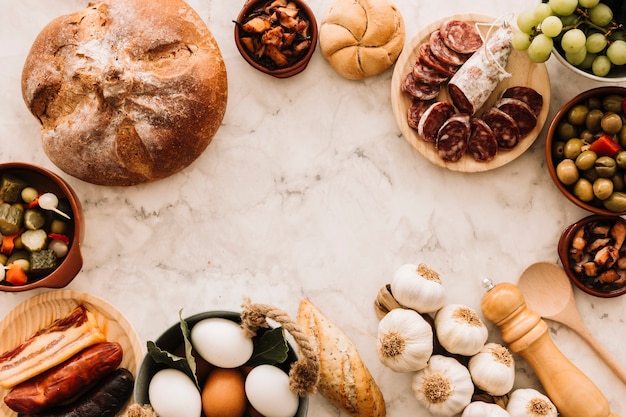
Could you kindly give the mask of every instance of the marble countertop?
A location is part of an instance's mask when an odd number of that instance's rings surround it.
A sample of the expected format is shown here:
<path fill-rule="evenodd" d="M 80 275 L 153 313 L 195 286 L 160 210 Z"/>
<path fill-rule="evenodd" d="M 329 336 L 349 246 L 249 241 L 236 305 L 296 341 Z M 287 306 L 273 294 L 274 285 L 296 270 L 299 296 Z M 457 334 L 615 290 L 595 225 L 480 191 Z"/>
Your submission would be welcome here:
<path fill-rule="evenodd" d="M 393 116 L 390 100 L 392 70 L 362 81 L 348 81 L 335 73 L 317 49 L 306 72 L 282 81 L 257 72 L 240 57 L 233 40 L 233 22 L 244 1 L 193 0 L 189 2 L 207 22 L 221 48 L 228 72 L 229 94 L 226 116 L 210 147 L 189 167 L 176 175 L 154 183 L 125 188 L 95 186 L 65 175 L 48 160 L 39 143 L 39 125 L 23 104 L 20 88 L 21 67 L 32 42 L 43 26 L 55 16 L 83 8 L 85 0 L 0 0 L 0 161 L 24 161 L 39 164 L 61 174 L 81 197 L 86 225 L 83 245 L 84 267 L 68 288 L 95 294 L 117 307 L 134 326 L 142 342 L 152 340 L 176 321 L 181 307 L 186 315 L 209 310 L 240 310 L 244 297 L 276 306 L 294 315 L 301 299 L 307 296 L 354 341 L 385 396 L 389 416 L 425 415 L 411 393 L 410 375 L 397 374 L 379 364 L 375 349 L 377 319 L 372 305 L 377 293 L 401 264 L 423 262 L 441 274 L 450 302 L 465 304 L 479 310 L 482 277 L 515 283 L 521 271 L 534 261 L 557 260 L 556 245 L 563 228 L 588 214 L 561 196 L 548 175 L 544 157 L 545 131 L 556 109 L 579 92 L 602 84 L 574 75 L 553 57 L 546 63 L 552 84 L 549 119 L 537 141 L 519 159 L 489 172 L 466 174 L 443 169 L 427 161 L 403 138 Z M 395 0 L 406 24 L 407 41 L 431 22 L 453 14 L 478 13 L 496 17 L 528 8 L 529 1 L 449 0 L 435 3 Z M 601 388 L 615 413 L 626 415 L 626 388 L 575 332 L 549 321 L 552 336 L 559 348 Z M 575 290 L 575 296 L 585 324 L 625 368 L 624 343 L 625 299 L 598 299 Z M 48 290 L 38 290 L 26 293 L 0 293 L 0 318 L 29 297 Z M 318 394 L 310 402 L 310 416 L 340 416 L 340 412 Z M 516 387 L 539 386 L 528 365 L 519 358 Z M 319 0 L 309 3 L 320 21 L 333 0 Z M 492 330 L 490 339 L 497 340 L 500 332 Z"/>

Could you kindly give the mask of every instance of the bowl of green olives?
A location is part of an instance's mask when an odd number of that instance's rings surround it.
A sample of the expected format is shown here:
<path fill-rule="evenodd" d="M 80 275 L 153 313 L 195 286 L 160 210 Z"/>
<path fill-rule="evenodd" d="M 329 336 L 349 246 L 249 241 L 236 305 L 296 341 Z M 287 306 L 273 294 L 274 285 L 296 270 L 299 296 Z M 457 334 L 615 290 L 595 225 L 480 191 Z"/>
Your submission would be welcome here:
<path fill-rule="evenodd" d="M 45 168 L 31 164 L 19 162 L 0 163 L 0 291 L 13 292 L 25 291 L 37 288 L 61 288 L 67 286 L 79 272 L 83 264 L 81 245 L 84 223 L 80 201 L 74 191 L 61 177 Z"/>
<path fill-rule="evenodd" d="M 613 216 L 626 215 L 626 87 L 597 87 L 581 93 L 566 103 L 556 114 L 547 131 L 545 152 L 548 169 L 554 184 L 568 199 L 578 206 L 595 214 Z"/>

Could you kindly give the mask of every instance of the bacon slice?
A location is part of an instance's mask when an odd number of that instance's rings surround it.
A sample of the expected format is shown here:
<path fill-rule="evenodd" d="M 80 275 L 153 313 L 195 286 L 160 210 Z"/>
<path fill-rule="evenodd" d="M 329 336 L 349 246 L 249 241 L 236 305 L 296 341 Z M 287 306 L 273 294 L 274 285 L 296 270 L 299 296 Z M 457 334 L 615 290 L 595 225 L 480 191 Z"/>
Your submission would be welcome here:
<path fill-rule="evenodd" d="M 105 335 L 99 327 L 95 316 L 83 305 L 77 307 L 66 316 L 55 321 L 46 327 L 39 330 L 18 346 L 0 355 L 0 385 L 6 388 L 10 388 L 39 374 L 63 362 L 85 348 L 94 344 L 105 341 Z"/>

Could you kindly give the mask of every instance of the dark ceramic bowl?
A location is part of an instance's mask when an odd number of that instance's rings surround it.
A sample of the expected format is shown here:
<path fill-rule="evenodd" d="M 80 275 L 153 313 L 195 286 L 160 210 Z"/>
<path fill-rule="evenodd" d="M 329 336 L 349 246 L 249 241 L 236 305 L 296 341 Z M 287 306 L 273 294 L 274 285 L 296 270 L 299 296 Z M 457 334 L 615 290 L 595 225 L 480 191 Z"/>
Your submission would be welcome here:
<path fill-rule="evenodd" d="M 589 99 L 602 98 L 611 95 L 617 95 L 626 98 L 626 87 L 614 87 L 598 87 L 582 92 L 570 100 L 558 110 L 549 127 L 546 138 L 545 152 L 547 167 L 550 175 L 554 183 L 561 192 L 572 202 L 578 206 L 595 214 L 611 216 L 620 215 L 626 215 L 626 210 L 618 211 L 613 211 L 608 209 L 603 206 L 602 201 L 595 199 L 589 202 L 583 201 L 576 196 L 573 191 L 574 185 L 565 185 L 559 179 L 556 171 L 559 160 L 555 150 L 559 142 L 563 142 L 559 136 L 558 133 L 560 123 L 566 121 L 568 112 L 576 105 L 588 102 Z M 626 192 L 626 185 L 623 191 Z M 622 170 L 625 174 L 626 170 Z"/>
<path fill-rule="evenodd" d="M 244 59 L 253 67 L 260 71 L 277 78 L 287 78 L 300 73 L 306 68 L 316 48 L 318 37 L 318 29 L 315 15 L 308 5 L 302 0 L 288 0 L 295 4 L 299 10 L 299 16 L 310 23 L 308 31 L 310 42 L 309 46 L 304 53 L 300 54 L 296 60 L 284 66 L 278 66 L 266 56 L 260 58 L 253 54 L 245 45 L 242 39 L 246 37 L 246 33 L 242 28 L 243 23 L 256 14 L 258 10 L 267 5 L 271 4 L 274 0 L 247 0 L 240 12 L 235 22 L 234 33 L 234 38 L 237 48 Z"/>
<path fill-rule="evenodd" d="M 160 370 L 163 369 L 163 365 L 156 363 L 150 355 L 146 355 L 141 363 L 135 383 L 134 394 L 134 398 L 135 402 L 142 405 L 149 404 L 148 390 L 151 378 Z M 183 338 L 178 322 L 166 330 L 155 342 L 158 347 L 169 352 L 179 352 L 183 344 Z M 184 319 L 190 330 L 199 322 L 205 319 L 212 318 L 224 318 L 237 323 L 241 323 L 240 313 L 225 311 L 208 311 L 210 312 L 199 313 Z M 288 372 L 291 364 L 298 359 L 291 345 L 289 345 L 288 357 L 284 363 L 278 366 L 286 372 Z M 308 397 L 300 397 L 298 409 L 294 417 L 306 417 L 308 409 Z M 198 366 L 197 374 L 204 372 L 208 373 L 208 370 L 201 369 L 201 366 L 213 366 L 206 364 L 202 365 L 199 361 Z"/>
<path fill-rule="evenodd" d="M 589 277 L 579 271 L 581 262 L 577 262 L 574 255 L 582 252 L 572 250 L 575 236 L 580 243 L 580 239 L 579 231 L 584 232 L 583 239 L 589 244 L 593 239 L 592 229 L 597 228 L 596 230 L 610 230 L 617 222 L 621 222 L 626 227 L 626 220 L 618 216 L 613 216 L 591 215 L 580 220 L 567 227 L 562 233 L 558 243 L 558 254 L 564 269 L 571 282 L 577 287 L 583 291 L 596 297 L 607 298 L 617 297 L 626 293 L 626 270 L 619 270 L 616 265 L 613 269 L 624 277 L 624 282 L 620 283 L 601 283 L 597 278 Z M 581 249 L 584 253 L 588 253 L 585 249 Z M 626 249 L 622 244 L 622 251 Z M 601 238 L 605 235 L 596 235 Z"/>
<path fill-rule="evenodd" d="M 41 193 L 48 192 L 54 193 L 58 198 L 61 204 L 67 205 L 70 218 L 66 235 L 69 239 L 69 250 L 66 256 L 60 259 L 58 266 L 50 273 L 46 275 L 30 278 L 25 285 L 13 285 L 4 280 L 0 282 L 0 291 L 15 292 L 24 291 L 42 287 L 49 288 L 62 288 L 69 284 L 81 270 L 83 263 L 81 251 L 81 244 L 83 237 L 84 222 L 81 204 L 77 196 L 70 186 L 60 177 L 54 173 L 42 167 L 26 163 L 16 162 L 0 163 L 0 177 L 5 174 L 11 174 L 21 179 Z"/>

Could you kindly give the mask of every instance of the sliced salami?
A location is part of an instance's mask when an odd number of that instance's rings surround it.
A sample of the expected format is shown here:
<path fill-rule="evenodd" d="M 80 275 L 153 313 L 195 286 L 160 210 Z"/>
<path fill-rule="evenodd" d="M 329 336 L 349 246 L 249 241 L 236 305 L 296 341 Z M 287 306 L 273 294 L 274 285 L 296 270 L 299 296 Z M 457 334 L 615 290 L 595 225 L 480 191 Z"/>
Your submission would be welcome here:
<path fill-rule="evenodd" d="M 427 84 L 419 81 L 414 77 L 413 72 L 409 72 L 405 77 L 401 85 L 401 90 L 406 94 L 414 98 L 421 100 L 430 100 L 435 98 L 439 95 L 441 87 L 439 84 Z"/>
<path fill-rule="evenodd" d="M 423 58 L 420 56 L 416 61 L 413 67 L 412 71 L 415 78 L 420 82 L 427 84 L 436 84 L 438 85 L 444 83 L 449 80 L 450 77 L 442 73 L 436 69 L 431 67 L 427 65 Z"/>
<path fill-rule="evenodd" d="M 439 29 L 444 42 L 449 48 L 459 53 L 467 54 L 475 52 L 484 44 L 480 34 L 473 24 L 462 20 L 452 19 L 443 22 Z"/>
<path fill-rule="evenodd" d="M 426 142 L 436 142 L 438 132 L 441 127 L 449 118 L 455 114 L 455 109 L 449 102 L 435 102 L 426 109 L 418 124 L 418 135 Z"/>
<path fill-rule="evenodd" d="M 541 112 L 543 105 L 543 98 L 541 94 L 535 90 L 529 87 L 523 86 L 513 86 L 508 88 L 503 92 L 501 97 L 506 98 L 512 98 L 520 100 L 527 104 L 531 109 L 536 116 Z"/>
<path fill-rule="evenodd" d="M 448 91 L 455 106 L 462 112 L 472 115 L 481 108 L 495 89 L 497 85 L 504 75 L 503 70 L 507 65 L 512 49 L 511 43 L 513 34 L 510 24 L 497 29 L 487 41 L 486 48 L 482 48 L 471 56 L 468 60 L 455 74 L 448 83 Z"/>
<path fill-rule="evenodd" d="M 443 39 L 439 30 L 435 30 L 431 35 L 429 39 L 430 48 L 433 54 L 441 61 L 449 65 L 456 66 L 460 66 L 472 55 L 468 54 L 461 54 L 447 47 L 443 41 Z"/>
<path fill-rule="evenodd" d="M 506 149 L 512 149 L 519 143 L 520 137 L 520 133 L 517 124 L 513 118 L 503 111 L 495 107 L 492 107 L 482 114 L 482 118 L 492 130 L 496 137 L 499 148 Z"/>
<path fill-rule="evenodd" d="M 488 162 L 494 159 L 498 151 L 498 143 L 495 135 L 487 123 L 480 118 L 472 117 L 470 121 L 470 136 L 467 151 L 477 162 Z"/>
<path fill-rule="evenodd" d="M 412 97 L 411 103 L 408 109 L 408 116 L 407 114 L 408 125 L 412 128 L 417 130 L 418 128 L 419 121 L 426 110 L 429 106 L 433 104 L 434 100 L 419 100 Z"/>
<path fill-rule="evenodd" d="M 530 133 L 537 125 L 537 118 L 531 109 L 527 104 L 520 100 L 512 98 L 501 98 L 496 102 L 494 106 L 505 112 L 513 118 L 517 124 L 521 137 L 524 137 Z"/>
<path fill-rule="evenodd" d="M 449 118 L 440 128 L 437 136 L 436 145 L 436 149 L 439 156 L 442 160 L 450 162 L 456 162 L 464 155 L 467 149 L 469 141 L 471 128 L 470 127 L 470 116 L 466 114 L 458 114 Z"/>
<path fill-rule="evenodd" d="M 428 42 L 420 45 L 419 51 L 419 55 L 424 64 L 434 69 L 448 78 L 453 76 L 457 69 L 457 67 L 445 63 L 439 60 L 433 53 Z"/>

